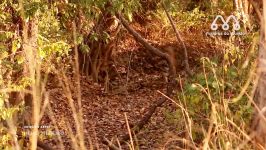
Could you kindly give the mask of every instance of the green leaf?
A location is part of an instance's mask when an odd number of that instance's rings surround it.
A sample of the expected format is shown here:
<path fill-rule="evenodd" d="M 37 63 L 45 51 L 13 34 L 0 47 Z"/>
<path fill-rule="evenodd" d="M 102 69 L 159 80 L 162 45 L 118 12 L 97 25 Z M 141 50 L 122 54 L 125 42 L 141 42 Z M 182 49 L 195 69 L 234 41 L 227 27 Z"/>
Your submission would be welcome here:
<path fill-rule="evenodd" d="M 211 84 L 214 89 L 219 89 L 219 84 L 215 81 L 214 80 Z"/>
<path fill-rule="evenodd" d="M 129 21 L 130 22 L 134 21 L 133 20 L 132 17 L 133 19 L 132 14 L 131 12 L 127 12 L 127 14 L 126 14 Z"/>
<path fill-rule="evenodd" d="M 15 58 L 15 60 L 16 60 L 18 64 L 22 64 L 25 60 L 26 59 L 22 56 L 17 55 Z"/>
<path fill-rule="evenodd" d="M 96 33 L 92 33 L 90 37 L 90 39 L 94 41 L 98 41 L 98 34 Z"/>
<path fill-rule="evenodd" d="M 21 40 L 17 39 L 13 41 L 12 44 L 12 53 L 15 53 L 21 46 L 20 41 Z"/>
<path fill-rule="evenodd" d="M 80 49 L 83 54 L 84 52 L 84 54 L 89 52 L 90 51 L 90 47 L 87 45 L 82 44 L 81 46 L 80 44 Z"/>

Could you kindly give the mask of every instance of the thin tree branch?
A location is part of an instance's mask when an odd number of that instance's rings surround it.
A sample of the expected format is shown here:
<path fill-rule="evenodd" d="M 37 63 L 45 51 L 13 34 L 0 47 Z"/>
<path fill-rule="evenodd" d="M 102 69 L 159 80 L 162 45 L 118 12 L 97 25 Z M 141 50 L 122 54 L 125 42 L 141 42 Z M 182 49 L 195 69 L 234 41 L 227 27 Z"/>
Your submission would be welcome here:
<path fill-rule="evenodd" d="M 189 66 L 188 57 L 187 49 L 185 44 L 180 34 L 176 28 L 176 27 L 173 20 L 171 16 L 168 12 L 166 7 L 164 3 L 162 1 L 162 4 L 163 8 L 166 13 L 167 17 L 168 18 L 175 33 L 177 40 L 178 41 L 182 44 L 184 55 L 185 68 L 187 73 L 188 73 L 191 77 L 192 73 Z"/>
<path fill-rule="evenodd" d="M 259 19 L 259 23 L 260 22 L 264 19 L 262 19 L 262 15 L 260 11 L 259 7 L 253 0 L 249 0 L 249 1 L 252 5 Z"/>
<path fill-rule="evenodd" d="M 176 73 L 175 68 L 175 64 L 173 64 L 172 58 L 166 53 L 163 52 L 149 44 L 143 37 L 132 28 L 131 28 L 127 22 L 121 14 L 117 13 L 116 16 L 120 20 L 122 24 L 128 31 L 136 40 L 137 41 L 142 44 L 145 48 L 153 53 L 158 56 L 165 58 L 167 60 L 169 67 L 170 76 L 171 76 L 175 77 Z"/>

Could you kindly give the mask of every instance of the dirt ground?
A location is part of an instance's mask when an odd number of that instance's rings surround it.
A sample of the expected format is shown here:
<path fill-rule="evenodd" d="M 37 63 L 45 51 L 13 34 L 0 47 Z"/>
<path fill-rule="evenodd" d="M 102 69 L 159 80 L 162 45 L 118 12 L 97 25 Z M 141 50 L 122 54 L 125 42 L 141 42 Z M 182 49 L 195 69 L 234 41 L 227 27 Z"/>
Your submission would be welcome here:
<path fill-rule="evenodd" d="M 129 39 L 124 45 L 119 47 L 115 55 L 113 65 L 113 72 L 110 76 L 109 89 L 107 93 L 103 83 L 96 84 L 89 78 L 81 76 L 81 96 L 83 112 L 85 141 L 89 148 L 90 143 L 94 148 L 103 149 L 109 149 L 103 143 L 104 137 L 110 140 L 114 139 L 128 133 L 126 123 L 125 114 L 127 115 L 129 123 L 133 127 L 142 117 L 146 113 L 148 108 L 162 96 L 158 91 L 165 93 L 166 87 L 166 81 L 167 65 L 166 61 L 151 55 L 135 43 L 133 39 Z M 137 140 L 136 146 L 140 149 L 176 149 L 175 145 L 172 139 L 184 136 L 182 128 L 176 124 L 167 119 L 166 114 L 170 112 L 174 113 L 177 108 L 171 101 L 167 101 L 161 107 L 156 110 L 151 119 L 135 137 Z M 69 104 L 59 80 L 55 77 L 51 77 L 46 87 L 50 94 L 50 102 L 56 125 L 52 122 L 51 115 L 46 114 L 43 118 L 41 124 L 48 125 L 52 127 L 58 126 L 59 130 L 63 131 L 62 140 L 66 149 L 71 149 L 71 140 L 64 134 L 68 134 L 66 125 L 69 124 L 75 134 L 75 124 Z M 189 62 L 192 67 L 192 70 L 200 66 L 200 58 L 204 56 L 211 56 L 216 54 L 217 52 L 211 41 L 202 34 L 201 38 L 193 39 L 189 37 L 195 36 L 193 32 L 189 32 L 190 36 L 186 36 L 185 39 L 189 55 Z M 180 64 L 178 70 L 181 81 L 185 80 L 187 77 L 182 64 Z M 51 139 L 46 141 L 56 149 L 60 148 L 57 140 Z M 77 88 L 72 85 L 71 92 L 76 106 L 77 100 L 76 94 Z M 73 83 L 73 78 L 70 78 L 68 82 Z M 127 47 L 135 47 L 130 49 Z M 178 52 L 182 55 L 182 51 Z M 177 88 L 176 92 L 180 92 Z"/>

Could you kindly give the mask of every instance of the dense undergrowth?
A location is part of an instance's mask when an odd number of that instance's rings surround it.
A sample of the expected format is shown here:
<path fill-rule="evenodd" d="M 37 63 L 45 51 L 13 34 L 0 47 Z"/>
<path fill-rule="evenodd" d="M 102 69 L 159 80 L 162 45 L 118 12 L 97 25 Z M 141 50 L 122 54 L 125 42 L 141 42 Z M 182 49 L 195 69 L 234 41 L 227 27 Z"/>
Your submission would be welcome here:
<path fill-rule="evenodd" d="M 173 101 L 176 105 L 176 110 L 172 111 L 168 110 L 165 111 L 165 116 L 170 123 L 179 131 L 183 131 L 185 135 L 179 139 L 187 139 L 182 143 L 193 149 L 199 148 L 206 149 L 251 149 L 249 133 L 250 123 L 253 112 L 252 107 L 253 88 L 255 77 L 255 73 L 257 49 L 256 43 L 257 36 L 251 27 L 252 30 L 242 37 L 213 37 L 209 37 L 216 49 L 216 55 L 204 56 L 198 59 L 196 68 L 192 66 L 196 64 L 190 64 L 194 73 L 192 77 L 177 76 L 176 81 L 180 88 Z M 71 10 L 75 8 L 70 5 L 66 8 L 69 12 L 65 11 L 61 20 L 57 18 L 47 5 L 40 7 L 38 43 L 38 49 L 40 68 L 42 73 L 54 73 L 62 71 L 75 71 L 75 69 L 71 68 L 75 44 L 79 44 L 84 53 L 91 51 L 87 45 L 86 47 L 84 36 L 81 35 L 88 31 L 81 30 L 76 36 L 77 40 L 73 42 L 73 33 L 68 30 L 69 26 L 68 19 L 73 19 L 77 12 L 70 13 Z M 8 107 L 5 103 L 9 97 L 8 93 L 11 91 L 18 91 L 26 89 L 33 81 L 27 77 L 18 77 L 15 75 L 21 73 L 25 60 L 20 53 L 22 37 L 17 36 L 16 28 L 11 20 L 13 19 L 9 11 L 3 11 L 10 6 L 6 3 L 1 4 L 0 19 L 4 24 L 0 29 L 5 31 L 0 31 L 0 61 L 1 65 L 0 72 L 0 86 L 1 90 L 0 99 L 0 113 L 1 121 L 5 121 L 9 120 L 16 115 L 21 116 L 25 110 L 23 103 L 14 107 Z M 195 32 L 192 34 L 203 34 L 208 31 L 213 18 L 213 14 L 225 13 L 222 15 L 227 15 L 233 11 L 231 2 L 224 0 L 214 9 L 207 1 L 199 4 L 195 2 L 188 3 L 184 2 L 169 3 L 169 7 L 175 20 L 176 26 L 184 38 L 196 38 L 194 37 L 186 37 L 188 32 Z M 172 29 L 162 9 L 159 8 L 145 16 L 151 20 L 160 20 L 160 23 L 156 22 L 153 26 L 161 27 L 165 30 L 166 34 L 160 43 L 167 43 L 169 39 L 173 39 Z M 14 145 L 14 137 L 10 133 L 6 123 L 0 123 L 0 149 L 11 149 Z M 130 20 L 134 23 L 134 19 L 130 11 L 139 7 L 139 3 L 136 7 L 131 7 L 126 14 Z M 35 7 L 31 7 L 35 3 L 26 5 L 30 9 L 28 12 L 35 12 Z M 91 30 L 91 22 L 86 20 L 84 24 L 86 24 L 87 30 Z M 96 41 L 103 37 L 92 35 L 91 39 Z M 95 8 L 88 13 L 97 14 L 99 8 Z M 153 37 L 160 37 L 154 30 Z M 12 4 L 14 8 L 19 9 L 18 4 Z M 24 141 L 20 140 L 18 143 L 23 147 Z M 196 43 L 203 46 L 206 43 Z M 116 5 L 119 7 L 126 7 L 123 5 Z M 109 35 L 104 39 L 108 41 Z"/>

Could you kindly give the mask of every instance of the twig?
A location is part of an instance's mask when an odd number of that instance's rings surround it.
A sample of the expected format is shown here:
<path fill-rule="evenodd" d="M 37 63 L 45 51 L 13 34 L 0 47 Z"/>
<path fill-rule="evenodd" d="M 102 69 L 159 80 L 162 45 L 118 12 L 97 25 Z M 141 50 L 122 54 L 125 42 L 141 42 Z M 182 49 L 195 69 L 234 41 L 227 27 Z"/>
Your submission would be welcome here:
<path fill-rule="evenodd" d="M 116 146 L 110 141 L 108 139 L 104 137 L 103 141 L 104 139 L 104 144 L 106 144 L 110 149 L 115 150 L 122 150 Z"/>

